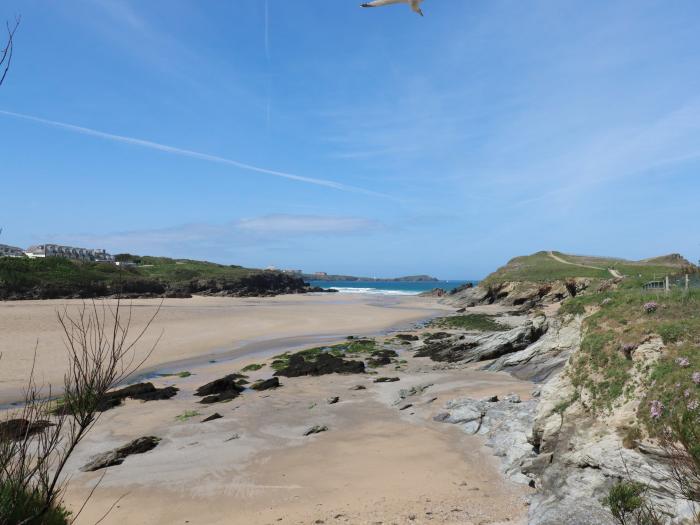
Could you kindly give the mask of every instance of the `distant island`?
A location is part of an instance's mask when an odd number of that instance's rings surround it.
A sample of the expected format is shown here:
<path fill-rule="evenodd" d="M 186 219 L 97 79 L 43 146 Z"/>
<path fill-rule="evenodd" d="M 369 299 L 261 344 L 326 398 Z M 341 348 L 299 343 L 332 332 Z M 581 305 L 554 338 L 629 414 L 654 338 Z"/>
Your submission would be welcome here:
<path fill-rule="evenodd" d="M 439 282 L 439 279 L 428 275 L 417 275 L 394 278 L 359 277 L 358 276 L 338 275 L 329 274 L 322 272 L 310 274 L 302 274 L 303 279 L 310 281 L 337 281 L 360 282 Z"/>

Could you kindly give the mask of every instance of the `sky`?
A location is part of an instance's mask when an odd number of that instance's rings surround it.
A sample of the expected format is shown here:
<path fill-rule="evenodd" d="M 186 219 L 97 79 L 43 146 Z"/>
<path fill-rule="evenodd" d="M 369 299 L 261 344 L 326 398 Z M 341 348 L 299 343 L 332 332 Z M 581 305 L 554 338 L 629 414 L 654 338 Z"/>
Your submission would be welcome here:
<path fill-rule="evenodd" d="M 700 256 L 700 2 L 693 0 L 425 0 L 421 18 L 404 5 L 362 10 L 359 0 L 60 0 L 2 0 L 0 20 L 22 16 L 11 69 L 0 91 L 0 243 L 22 246 L 50 242 L 141 254 L 203 259 L 229 264 L 375 276 L 430 274 L 443 279 L 479 279 L 515 256 L 544 250 L 639 259 L 678 251 L 695 262 Z"/>

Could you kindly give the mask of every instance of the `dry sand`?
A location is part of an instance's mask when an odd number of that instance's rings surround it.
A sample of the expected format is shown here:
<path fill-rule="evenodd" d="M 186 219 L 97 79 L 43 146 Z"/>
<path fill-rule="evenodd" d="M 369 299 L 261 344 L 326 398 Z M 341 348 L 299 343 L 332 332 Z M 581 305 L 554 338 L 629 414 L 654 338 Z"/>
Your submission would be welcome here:
<path fill-rule="evenodd" d="M 248 299 L 201 298 L 166 301 L 156 327 L 167 332 L 154 359 L 161 363 L 189 364 L 190 377 L 155 378 L 156 386 L 174 385 L 181 389 L 174 399 L 144 403 L 130 401 L 104 414 L 67 466 L 71 482 L 65 503 L 75 512 L 103 472 L 107 473 L 76 525 L 96 523 L 117 499 L 123 497 L 101 523 L 112 525 L 230 524 L 237 525 L 290 524 L 525 524 L 527 487 L 513 484 L 502 477 L 499 462 L 483 444 L 482 437 L 465 435 L 458 427 L 432 421 L 448 401 L 460 396 L 479 397 L 515 392 L 527 399 L 532 385 L 505 374 L 482 372 L 473 368 L 441 369 L 427 359 L 401 353 L 407 363 L 397 372 L 392 365 L 379 369 L 379 374 L 400 377 L 400 382 L 376 384 L 372 374 L 282 378 L 282 388 L 263 392 L 247 391 L 233 402 L 203 406 L 192 393 L 200 385 L 239 370 L 248 363 L 265 361 L 262 356 L 302 344 L 306 338 L 374 333 L 436 314 L 438 306 L 432 300 L 419 298 L 392 299 L 347 295 Z M 64 302 L 0 303 L 0 340 L 5 357 L 0 368 L 0 380 L 10 394 L 21 385 L 33 340 L 39 335 L 40 370 L 45 378 L 59 377 L 63 357 L 53 311 Z M 149 434 L 163 439 L 154 451 L 129 457 L 123 464 L 97 473 L 82 473 L 79 468 L 94 456 Z M 423 392 L 397 405 L 399 389 L 432 385 Z M 137 320 L 143 320 L 152 309 L 153 301 L 136 301 Z M 304 431 L 314 425 L 327 425 L 328 431 L 304 438 Z M 250 374 L 250 381 L 271 376 L 272 369 L 266 367 Z M 217 411 L 224 418 L 203 424 L 201 420 Z M 190 410 L 199 414 L 183 421 L 176 418 Z M 327 404 L 330 396 L 340 396 L 338 404 Z M 212 364 L 206 358 L 213 354 L 219 359 Z M 351 390 L 360 383 L 366 390 Z M 400 410 L 408 402 L 414 406 Z"/>
<path fill-rule="evenodd" d="M 382 369 L 380 373 L 402 378 L 398 383 L 373 384 L 374 376 L 360 375 L 282 378 L 282 388 L 263 392 L 247 392 L 233 402 L 208 406 L 198 404 L 191 391 L 204 382 L 239 369 L 240 363 L 219 363 L 197 370 L 197 375 L 171 382 L 183 390 L 174 400 L 144 403 L 132 402 L 106 413 L 70 465 L 74 483 L 68 498 L 76 507 L 100 474 L 75 472 L 92 457 L 146 434 L 164 438 L 153 452 L 128 458 L 123 465 L 111 468 L 78 524 L 92 524 L 118 497 L 127 494 L 103 524 L 317 524 L 433 523 L 470 524 L 523 523 L 527 488 L 504 481 L 497 461 L 483 445 L 482 438 L 463 434 L 458 427 L 432 421 L 448 400 L 461 396 L 479 397 L 517 392 L 526 399 L 532 386 L 501 373 L 487 373 L 471 369 L 434 371 L 428 360 L 406 357 L 410 363 L 405 373 Z M 399 389 L 432 384 L 425 392 L 396 405 Z M 329 431 L 305 438 L 304 431 L 313 425 L 326 425 Z M 195 409 L 200 414 L 182 423 L 176 416 Z M 202 419 L 218 411 L 224 418 L 202 424 Z M 270 369 L 251 374 L 251 380 L 270 376 Z M 326 398 L 340 396 L 338 404 L 329 405 Z M 409 410 L 399 410 L 407 401 L 414 405 Z M 360 383 L 366 390 L 350 390 Z"/>
<path fill-rule="evenodd" d="M 194 297 L 190 299 L 168 299 L 164 301 L 158 315 L 140 348 L 148 349 L 162 333 L 162 338 L 146 366 L 152 369 L 168 363 L 181 367 L 203 361 L 259 351 L 279 349 L 282 343 L 311 344 L 323 338 L 340 338 L 350 334 L 372 334 L 394 326 L 406 325 L 433 315 L 441 308 L 434 299 L 410 296 L 392 297 L 355 294 L 314 294 L 261 298 Z M 56 313 L 66 307 L 74 314 L 84 302 L 76 300 L 46 300 L 39 301 L 0 302 L 0 404 L 16 401 L 31 369 L 35 346 L 37 350 L 37 378 L 39 383 L 57 385 L 62 383 L 66 354 Z M 133 324 L 135 328 L 142 327 L 160 305 L 160 300 L 134 300 L 133 304 Z"/>

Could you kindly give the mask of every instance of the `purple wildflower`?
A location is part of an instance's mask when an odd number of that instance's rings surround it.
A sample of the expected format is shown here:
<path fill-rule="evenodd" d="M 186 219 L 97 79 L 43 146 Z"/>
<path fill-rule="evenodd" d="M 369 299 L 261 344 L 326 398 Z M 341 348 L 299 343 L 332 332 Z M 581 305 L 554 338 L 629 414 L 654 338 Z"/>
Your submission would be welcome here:
<path fill-rule="evenodd" d="M 694 372 L 692 375 L 692 381 L 696 384 L 700 384 L 700 372 Z"/>
<path fill-rule="evenodd" d="M 650 302 L 645 303 L 643 307 L 646 312 L 647 313 L 651 313 L 655 312 L 658 308 L 658 303 L 652 301 Z"/>
<path fill-rule="evenodd" d="M 688 367 L 690 364 L 689 360 L 686 358 L 684 357 L 680 357 L 676 359 L 676 364 L 680 366 L 681 367 Z"/>
<path fill-rule="evenodd" d="M 657 419 L 661 417 L 664 409 L 664 405 L 659 400 L 655 400 L 650 403 L 650 414 L 653 419 Z"/>
<path fill-rule="evenodd" d="M 687 406 L 688 410 L 692 411 L 696 411 L 700 406 L 700 402 L 696 399 L 692 400 L 693 401 L 688 402 Z"/>

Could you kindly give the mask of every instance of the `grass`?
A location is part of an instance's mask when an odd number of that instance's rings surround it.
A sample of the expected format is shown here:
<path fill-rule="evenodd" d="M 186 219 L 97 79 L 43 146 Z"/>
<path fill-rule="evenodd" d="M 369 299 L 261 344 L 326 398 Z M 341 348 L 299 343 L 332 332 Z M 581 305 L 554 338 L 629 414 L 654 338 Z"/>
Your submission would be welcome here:
<path fill-rule="evenodd" d="M 31 492 L 26 489 L 10 485 L 7 481 L 3 481 L 0 485 L 0 523 L 14 524 L 19 523 L 23 523 L 27 525 L 67 525 L 71 522 L 70 517 L 71 513 L 60 505 L 55 505 L 51 508 L 38 519 L 29 519 L 41 509 L 42 503 L 41 494 Z"/>
<path fill-rule="evenodd" d="M 292 355 L 300 355 L 307 361 L 314 361 L 321 353 L 329 353 L 337 357 L 341 357 L 351 355 L 370 354 L 378 349 L 375 339 L 354 339 L 334 345 L 309 348 L 295 353 L 286 352 L 274 357 L 271 366 L 274 370 L 278 371 L 287 367 Z"/>
<path fill-rule="evenodd" d="M 640 418 L 648 420 L 648 402 L 653 399 L 659 399 L 668 407 L 676 403 L 683 388 L 700 389 L 690 383 L 692 372 L 700 370 L 700 291 L 652 294 L 638 290 L 622 289 L 601 294 L 582 296 L 570 299 L 562 307 L 569 311 L 586 311 L 590 313 L 584 322 L 584 335 L 579 354 L 575 357 L 569 372 L 573 383 L 579 392 L 584 389 L 590 393 L 591 405 L 594 411 L 603 411 L 611 409 L 619 403 L 630 399 L 639 386 L 647 393 L 645 402 L 640 403 Z M 661 337 L 665 346 L 662 356 L 656 364 L 634 365 L 632 360 L 626 358 L 621 350 L 624 345 L 638 346 L 653 336 Z M 642 305 L 653 300 L 659 304 L 657 311 L 647 314 Z M 676 361 L 679 357 L 688 359 L 690 366 L 680 367 Z M 633 375 L 640 377 L 641 385 L 632 380 Z M 679 390 L 676 384 L 687 385 Z"/>
<path fill-rule="evenodd" d="M 645 261 L 629 261 L 613 258 L 580 256 L 570 255 L 555 251 L 553 254 L 564 260 L 581 266 L 577 266 L 560 262 L 551 257 L 548 253 L 543 251 L 527 256 L 518 257 L 513 259 L 486 278 L 482 283 L 486 286 L 508 281 L 550 282 L 580 277 L 594 279 L 610 279 L 612 274 L 606 269 L 611 268 L 616 270 L 627 277 L 623 283 L 623 287 L 635 287 L 652 280 L 663 278 L 667 275 L 673 275 L 681 273 L 687 266 L 687 261 L 671 256 L 662 257 Z"/>
<path fill-rule="evenodd" d="M 186 289 L 191 282 L 203 281 L 232 282 L 260 272 L 238 266 L 227 266 L 206 262 L 153 257 L 131 256 L 140 266 L 130 267 L 121 267 L 111 264 L 76 261 L 54 257 L 39 259 L 0 257 L 0 298 L 29 292 L 34 289 L 41 288 L 46 298 L 76 295 L 83 297 L 92 297 L 106 295 L 120 291 L 128 293 L 149 293 L 162 294 L 168 289 Z"/>
<path fill-rule="evenodd" d="M 175 417 L 175 419 L 181 422 L 185 422 L 194 417 L 196 417 L 200 415 L 200 413 L 196 411 L 190 410 L 191 411 L 186 411 L 182 414 L 179 415 Z"/>
<path fill-rule="evenodd" d="M 484 314 L 469 314 L 465 315 L 459 315 L 439 318 L 432 321 L 428 326 L 436 328 L 459 329 L 481 331 L 506 331 L 510 329 L 509 327 L 497 322 L 494 317 Z"/>

